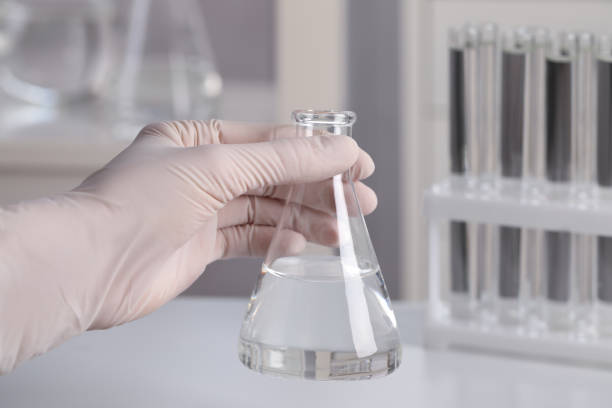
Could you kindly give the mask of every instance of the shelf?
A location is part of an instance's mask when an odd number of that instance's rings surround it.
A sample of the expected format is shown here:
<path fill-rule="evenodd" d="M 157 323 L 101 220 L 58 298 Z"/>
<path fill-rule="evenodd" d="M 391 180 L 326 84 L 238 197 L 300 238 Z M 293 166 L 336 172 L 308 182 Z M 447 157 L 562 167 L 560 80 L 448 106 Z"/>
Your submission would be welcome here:
<path fill-rule="evenodd" d="M 26 172 L 30 173 L 86 171 L 90 172 L 102 166 L 130 144 L 131 139 L 113 136 L 114 123 L 112 118 L 105 117 L 102 110 L 94 105 L 89 108 L 78 106 L 63 111 L 50 109 L 19 102 L 0 94 L 0 179 L 4 172 Z M 221 97 L 218 118 L 233 120 L 272 122 L 274 118 L 275 87 L 273 83 L 231 82 L 225 84 L 224 93 Z"/>
<path fill-rule="evenodd" d="M 520 182 L 502 181 L 487 190 L 468 185 L 466 178 L 452 178 L 432 186 L 425 194 L 425 212 L 429 219 L 429 247 L 430 311 L 426 328 L 426 344 L 433 348 L 456 348 L 494 352 L 511 355 L 612 367 L 612 337 L 604 330 L 606 319 L 599 320 L 603 315 L 593 315 L 593 330 L 584 330 L 577 325 L 563 330 L 543 324 L 536 330 L 526 322 L 519 325 L 506 325 L 500 317 L 497 300 L 492 298 L 494 314 L 482 320 L 479 315 L 464 319 L 450 313 L 456 305 L 448 304 L 450 285 L 454 270 L 442 265 L 443 260 L 449 257 L 449 236 L 445 236 L 440 221 L 451 220 L 529 228 L 539 230 L 562 231 L 599 236 L 612 236 L 612 196 L 608 190 L 602 190 L 578 201 L 570 185 L 539 185 L 538 195 L 524 193 Z M 496 264 L 486 262 L 496 256 L 495 242 L 490 247 L 473 244 L 474 235 L 466 235 L 463 243 L 467 244 L 466 260 L 469 292 L 467 300 L 475 304 L 483 300 L 478 293 L 497 293 L 499 279 L 505 271 Z M 521 291 L 530 288 L 529 283 L 536 282 L 537 270 L 540 261 L 546 262 L 546 256 L 524 268 L 524 264 L 537 258 L 523 258 L 522 252 L 516 252 L 519 262 Z M 562 314 L 575 313 L 581 305 L 572 288 L 570 299 L 563 304 Z M 544 303 L 542 283 L 538 283 L 537 296 L 529 299 Z M 588 269 L 577 269 L 590 283 L 592 278 Z M 582 268 L 581 259 L 576 258 L 576 268 Z M 548 316 L 539 316 L 542 322 L 548 322 Z M 596 313 L 595 307 L 590 311 L 579 309 L 586 313 Z M 487 271 L 481 266 L 494 268 Z M 538 197 L 531 200 L 526 197 Z"/>
<path fill-rule="evenodd" d="M 515 185 L 503 186 L 494 193 L 482 193 L 470 187 L 464 182 L 452 182 L 448 180 L 433 186 L 425 192 L 424 201 L 425 214 L 432 220 L 456 220 L 549 230 L 574 232 L 595 235 L 612 236 L 612 199 L 596 198 L 576 204 L 565 198 L 569 196 L 569 187 L 554 187 L 555 198 L 548 197 L 537 201 L 527 201 L 521 197 L 520 188 Z"/>
<path fill-rule="evenodd" d="M 584 340 L 571 338 L 558 333 L 548 333 L 537 337 L 528 335 L 510 327 L 499 327 L 486 330 L 455 322 L 430 319 L 425 327 L 427 347 L 434 349 L 454 348 L 472 350 L 479 350 L 516 356 L 522 356 L 545 360 L 551 360 L 582 364 L 585 363 L 596 366 L 612 368 L 612 345 L 610 341 L 595 339 Z"/>
<path fill-rule="evenodd" d="M 104 110 L 94 105 L 76 105 L 64 110 L 53 110 L 16 101 L 0 93 L 0 205 L 8 204 L 74 188 L 87 176 L 104 165 L 128 145 L 136 135 L 136 131 L 128 138 L 117 137 L 112 118 L 104 114 Z M 230 82 L 225 84 L 220 104 L 218 117 L 222 119 L 262 122 L 272 122 L 275 114 L 275 88 L 274 83 Z"/>

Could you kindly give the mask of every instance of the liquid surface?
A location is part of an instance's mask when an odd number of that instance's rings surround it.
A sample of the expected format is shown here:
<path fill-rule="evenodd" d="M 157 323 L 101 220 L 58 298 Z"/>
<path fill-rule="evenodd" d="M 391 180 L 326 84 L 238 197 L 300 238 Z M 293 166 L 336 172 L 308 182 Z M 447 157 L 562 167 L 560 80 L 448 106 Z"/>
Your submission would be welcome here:
<path fill-rule="evenodd" d="M 278 258 L 268 267 L 263 268 L 243 323 L 239 348 L 239 357 L 246 366 L 261 372 L 315 379 L 359 379 L 388 374 L 399 365 L 401 349 L 395 319 L 379 268 L 361 269 L 354 265 L 343 264 L 339 257 L 330 256 Z"/>

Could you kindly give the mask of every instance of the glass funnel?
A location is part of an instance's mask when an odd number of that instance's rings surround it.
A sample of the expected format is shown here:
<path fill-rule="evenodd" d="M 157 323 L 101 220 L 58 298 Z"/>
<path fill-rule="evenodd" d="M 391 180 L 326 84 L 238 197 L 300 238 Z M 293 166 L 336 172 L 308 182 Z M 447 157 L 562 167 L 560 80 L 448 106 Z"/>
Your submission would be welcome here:
<path fill-rule="evenodd" d="M 349 170 L 322 183 L 292 186 L 279 220 L 275 236 L 271 242 L 241 328 L 239 343 L 239 358 L 245 366 L 259 372 L 283 376 L 322 380 L 365 379 L 387 375 L 398 367 L 401 357 L 401 347 L 394 314 L 379 266 L 360 207 Z M 353 112 L 342 112 L 302 110 L 293 113 L 297 137 L 307 137 L 320 134 L 351 135 L 351 129 L 356 117 Z"/>

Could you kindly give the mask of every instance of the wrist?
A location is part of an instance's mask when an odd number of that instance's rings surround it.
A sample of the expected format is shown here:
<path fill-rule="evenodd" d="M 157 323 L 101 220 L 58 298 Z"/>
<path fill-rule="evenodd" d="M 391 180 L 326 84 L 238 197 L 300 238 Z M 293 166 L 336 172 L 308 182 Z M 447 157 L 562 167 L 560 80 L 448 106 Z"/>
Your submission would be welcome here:
<path fill-rule="evenodd" d="M 82 294 L 75 289 L 84 285 L 88 279 L 84 260 L 88 259 L 94 266 L 97 261 L 95 254 L 85 253 L 84 246 L 92 232 L 88 231 L 83 202 L 70 193 L 21 203 L 0 210 L 0 372 L 10 370 L 19 362 L 46 351 L 67 339 L 86 330 L 93 316 L 86 289 Z"/>

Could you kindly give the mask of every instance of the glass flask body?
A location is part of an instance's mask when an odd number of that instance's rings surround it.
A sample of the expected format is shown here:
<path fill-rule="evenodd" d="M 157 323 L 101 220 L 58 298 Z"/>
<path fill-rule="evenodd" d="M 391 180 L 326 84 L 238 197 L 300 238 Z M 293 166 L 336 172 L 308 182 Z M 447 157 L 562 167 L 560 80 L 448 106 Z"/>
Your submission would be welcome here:
<path fill-rule="evenodd" d="M 111 96 L 121 125 L 119 130 L 131 137 L 146 123 L 164 120 L 176 120 L 192 118 L 209 119 L 214 114 L 218 99 L 222 91 L 222 81 L 215 67 L 214 58 L 200 4 L 194 0 L 133 0 L 121 10 L 126 12 L 127 20 L 118 25 L 117 31 L 123 32 L 124 42 L 120 46 L 123 56 Z"/>
<path fill-rule="evenodd" d="M 50 2 L 39 0 L 21 0 L 16 2 L 1 2 L 0 7 L 0 87 L 6 93 L 19 100 L 47 107 L 61 107 L 65 105 L 79 103 L 99 96 L 107 82 L 112 64 L 111 41 L 111 18 L 113 14 L 112 3 L 99 0 L 61 0 Z"/>
<path fill-rule="evenodd" d="M 259 372 L 283 376 L 323 380 L 364 379 L 387 375 L 400 364 L 401 348 L 395 318 L 384 282 L 362 214 L 349 170 L 324 182 L 292 186 L 279 220 L 275 236 L 271 242 L 241 328 L 239 343 L 239 358 L 244 365 Z M 296 111 L 293 115 L 296 127 L 296 137 L 308 137 L 321 134 L 350 135 L 355 116 L 352 112 L 310 111 Z"/>

